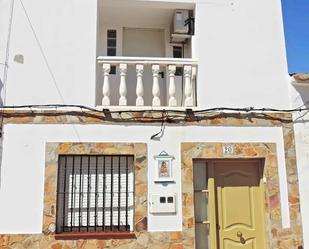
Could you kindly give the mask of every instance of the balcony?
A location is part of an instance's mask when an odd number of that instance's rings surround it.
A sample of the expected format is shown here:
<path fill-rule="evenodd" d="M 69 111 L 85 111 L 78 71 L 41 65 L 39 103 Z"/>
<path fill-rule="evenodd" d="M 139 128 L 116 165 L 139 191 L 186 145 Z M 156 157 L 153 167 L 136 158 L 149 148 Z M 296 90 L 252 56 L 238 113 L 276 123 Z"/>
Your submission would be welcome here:
<path fill-rule="evenodd" d="M 101 80 L 100 89 L 97 88 L 97 91 L 101 91 L 102 95 L 101 102 L 97 105 L 104 107 L 111 106 L 162 107 L 166 106 L 171 107 L 192 107 L 196 106 L 196 84 L 198 64 L 196 60 L 192 59 L 158 58 L 160 57 L 137 57 L 115 56 L 98 56 L 97 61 L 101 69 Z"/>
<path fill-rule="evenodd" d="M 196 96 L 196 85 L 198 64 L 196 60 L 192 59 L 194 28 L 192 21 L 194 17 L 195 4 L 190 1 L 161 1 L 151 0 L 147 1 L 129 0 L 98 0 L 97 45 L 96 55 L 97 59 L 96 78 L 96 107 L 134 107 L 163 108 L 167 107 L 174 108 L 193 107 L 197 105 Z"/>

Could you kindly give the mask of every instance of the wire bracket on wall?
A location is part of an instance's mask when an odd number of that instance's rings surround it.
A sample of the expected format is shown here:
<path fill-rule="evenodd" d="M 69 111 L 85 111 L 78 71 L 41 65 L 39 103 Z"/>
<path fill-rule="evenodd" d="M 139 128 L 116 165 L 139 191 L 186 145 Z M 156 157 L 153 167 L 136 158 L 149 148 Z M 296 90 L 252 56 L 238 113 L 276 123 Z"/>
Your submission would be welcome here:
<path fill-rule="evenodd" d="M 163 109 L 162 114 L 161 127 L 159 132 L 151 136 L 150 139 L 152 140 L 161 141 L 159 140 L 163 137 L 165 129 L 165 112 Z"/>

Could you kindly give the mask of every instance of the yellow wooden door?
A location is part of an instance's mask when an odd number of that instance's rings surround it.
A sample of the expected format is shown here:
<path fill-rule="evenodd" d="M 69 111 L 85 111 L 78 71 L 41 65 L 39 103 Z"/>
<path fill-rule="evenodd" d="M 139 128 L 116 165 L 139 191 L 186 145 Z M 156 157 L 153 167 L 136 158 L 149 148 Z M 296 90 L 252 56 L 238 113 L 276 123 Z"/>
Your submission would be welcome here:
<path fill-rule="evenodd" d="M 215 212 L 216 228 L 217 226 L 216 243 L 218 249 L 266 249 L 264 221 L 265 221 L 264 214 L 263 187 L 261 162 L 259 160 L 253 161 L 222 161 L 218 160 L 210 163 L 210 179 L 214 179 Z"/>

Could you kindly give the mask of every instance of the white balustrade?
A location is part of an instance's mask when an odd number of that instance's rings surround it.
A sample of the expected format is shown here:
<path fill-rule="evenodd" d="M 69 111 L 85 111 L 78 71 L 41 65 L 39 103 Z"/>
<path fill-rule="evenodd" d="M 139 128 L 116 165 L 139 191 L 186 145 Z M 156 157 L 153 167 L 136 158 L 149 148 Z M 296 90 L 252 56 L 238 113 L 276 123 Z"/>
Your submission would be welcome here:
<path fill-rule="evenodd" d="M 153 84 L 152 93 L 153 95 L 152 106 L 159 106 L 161 105 L 160 96 L 159 76 L 160 65 L 154 65 L 152 66 L 153 80 Z"/>
<path fill-rule="evenodd" d="M 170 65 L 168 66 L 169 78 L 169 106 L 177 106 L 177 101 L 175 96 L 176 92 L 175 79 L 176 66 L 174 65 Z"/>
<path fill-rule="evenodd" d="M 119 106 L 126 106 L 127 104 L 127 100 L 126 96 L 127 94 L 126 77 L 127 69 L 127 64 L 120 64 L 119 68 L 120 70 L 120 82 L 119 91 L 120 97 L 119 102 Z"/>
<path fill-rule="evenodd" d="M 102 105 L 105 106 L 109 106 L 110 104 L 110 91 L 109 78 L 110 68 L 111 68 L 110 64 L 103 64 L 103 72 L 104 76 L 102 92 L 103 94 Z"/>
<path fill-rule="evenodd" d="M 102 64 L 103 73 L 102 106 L 110 106 L 112 102 L 118 102 L 118 106 L 127 106 L 130 101 L 135 101 L 135 106 L 144 106 L 145 102 L 144 98 L 153 98 L 145 100 L 155 107 L 159 107 L 165 102 L 167 106 L 174 107 L 179 107 L 182 105 L 186 107 L 194 107 L 196 100 L 196 91 L 197 61 L 190 59 L 160 58 L 128 57 L 116 57 L 100 56 L 97 61 Z M 115 66 L 119 69 L 118 71 L 119 75 L 110 75 L 111 66 Z M 183 67 L 183 75 L 175 75 L 177 67 Z M 160 77 L 160 70 L 167 73 L 167 78 L 165 79 Z M 135 86 L 136 97 L 129 91 L 129 96 L 127 92 Z M 181 96 L 184 95 L 184 104 L 181 103 Z M 181 81 L 184 81 L 184 89 L 182 89 Z M 115 96 L 111 95 L 116 93 L 118 91 L 119 95 Z M 144 96 L 144 88 L 146 88 L 146 95 Z M 151 79 L 152 77 L 152 82 L 147 82 Z M 152 89 L 148 88 L 152 85 Z M 149 95 L 151 91 L 152 95 Z"/>
<path fill-rule="evenodd" d="M 143 96 L 144 92 L 143 85 L 143 76 L 144 66 L 140 64 L 137 64 L 136 67 L 137 78 L 136 91 L 137 98 L 136 99 L 136 106 L 144 106 L 144 101 Z"/>
<path fill-rule="evenodd" d="M 192 70 L 192 66 L 187 65 L 185 66 L 184 67 L 184 71 L 185 85 L 185 89 L 184 91 L 185 95 L 185 105 L 186 107 L 190 107 L 193 106 L 192 88 Z"/>

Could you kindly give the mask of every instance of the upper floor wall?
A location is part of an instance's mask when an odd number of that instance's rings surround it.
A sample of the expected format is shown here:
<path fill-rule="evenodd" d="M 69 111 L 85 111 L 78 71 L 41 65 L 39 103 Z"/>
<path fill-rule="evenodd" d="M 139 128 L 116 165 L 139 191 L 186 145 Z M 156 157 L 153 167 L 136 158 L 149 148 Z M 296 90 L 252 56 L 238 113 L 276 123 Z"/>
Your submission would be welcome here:
<path fill-rule="evenodd" d="M 196 85 L 196 99 L 198 108 L 225 106 L 234 107 L 245 107 L 249 106 L 260 107 L 287 108 L 289 104 L 288 91 L 289 78 L 287 72 L 280 1 L 255 0 L 245 1 L 236 0 L 204 1 L 200 0 L 156 1 L 145 0 L 141 1 L 131 0 L 88 0 L 45 1 L 25 0 L 23 9 L 19 1 L 15 2 L 11 38 L 8 77 L 6 91 L 6 105 L 61 103 L 59 104 L 81 104 L 96 107 L 102 97 L 102 68 L 97 63 L 97 57 L 106 55 L 104 47 L 106 29 L 116 27 L 121 30 L 125 28 L 147 28 L 153 24 L 153 28 L 164 26 L 173 8 L 193 9 L 195 18 L 195 33 L 190 43 L 185 49 L 185 57 L 190 57 L 198 62 L 198 75 Z M 1 41 L 6 41 L 8 21 L 1 20 Z M 122 24 L 120 16 L 129 18 L 132 13 L 136 14 L 129 27 L 129 23 Z M 172 50 L 169 46 L 169 42 L 167 38 L 164 49 L 166 57 L 172 57 Z M 9 16 L 9 4 L 4 4 L 0 16 Z M 116 17 L 103 7 L 121 11 Z M 118 56 L 123 56 L 123 44 L 119 44 Z M 1 63 L 4 59 L 4 53 L 1 46 Z M 135 84 L 127 87 L 135 89 Z M 133 8 L 140 5 L 139 9 Z M 25 9 L 29 18 L 25 14 Z"/>

